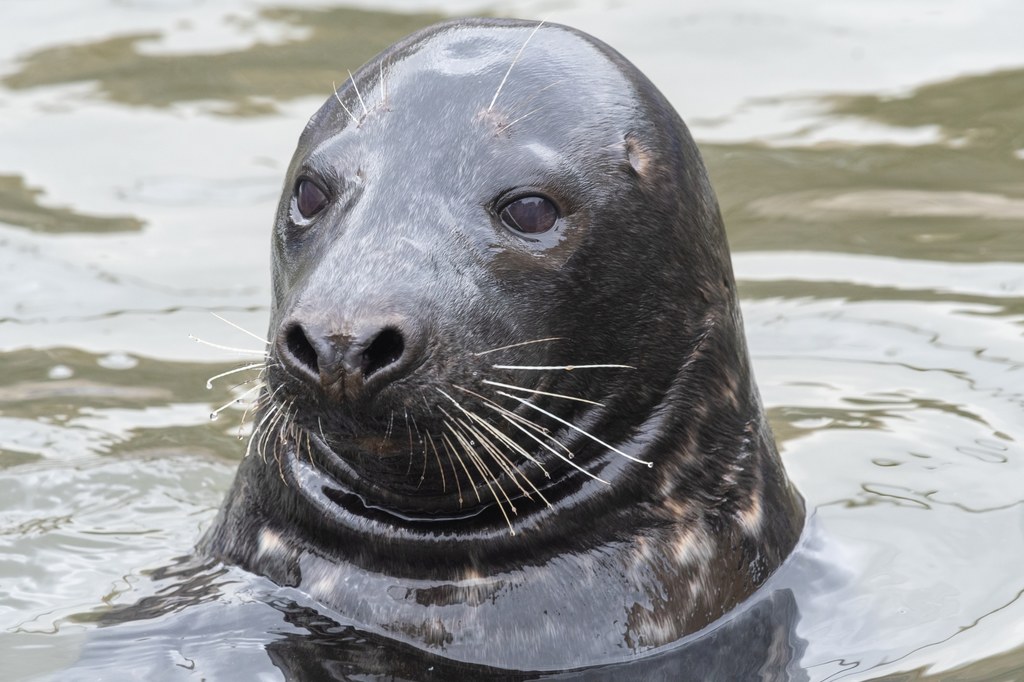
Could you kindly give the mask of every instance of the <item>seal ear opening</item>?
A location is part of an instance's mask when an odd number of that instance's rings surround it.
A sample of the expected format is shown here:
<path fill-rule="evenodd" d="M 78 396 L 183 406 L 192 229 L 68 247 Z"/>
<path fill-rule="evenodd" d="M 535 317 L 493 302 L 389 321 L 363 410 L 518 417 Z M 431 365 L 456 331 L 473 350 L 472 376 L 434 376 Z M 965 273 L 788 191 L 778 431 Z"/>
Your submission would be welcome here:
<path fill-rule="evenodd" d="M 650 170 L 652 163 L 652 154 L 634 133 L 629 133 L 624 136 L 624 147 L 629 165 L 634 174 L 642 179 L 646 179 Z"/>

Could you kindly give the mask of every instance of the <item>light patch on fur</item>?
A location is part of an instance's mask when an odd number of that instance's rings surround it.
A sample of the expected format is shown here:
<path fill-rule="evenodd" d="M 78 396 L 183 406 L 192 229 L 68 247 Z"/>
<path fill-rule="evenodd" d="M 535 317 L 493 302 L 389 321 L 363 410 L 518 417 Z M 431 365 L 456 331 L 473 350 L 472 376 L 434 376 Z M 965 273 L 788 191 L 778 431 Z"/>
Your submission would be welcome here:
<path fill-rule="evenodd" d="M 742 528 L 746 534 L 754 536 L 758 535 L 761 529 L 763 521 L 763 510 L 761 496 L 758 491 L 751 491 L 750 502 L 748 507 L 737 514 L 737 518 Z"/>
<path fill-rule="evenodd" d="M 714 553 L 714 548 L 703 528 L 690 527 L 684 530 L 677 538 L 674 543 L 674 555 L 678 563 L 683 566 L 696 564 L 705 565 L 710 561 Z"/>
<path fill-rule="evenodd" d="M 691 601 L 695 603 L 699 600 L 701 596 L 705 591 L 704 573 L 701 573 L 688 583 L 688 592 Z"/>
<path fill-rule="evenodd" d="M 287 547 L 282 540 L 280 535 L 276 532 L 268 528 L 264 528 L 260 531 L 257 552 L 257 559 L 263 559 L 272 556 L 278 556 L 287 551 Z"/>
<path fill-rule="evenodd" d="M 643 645 L 651 647 L 659 646 L 673 641 L 678 638 L 678 625 L 672 618 L 665 615 L 645 611 L 637 620 L 635 631 L 639 641 Z"/>
<path fill-rule="evenodd" d="M 668 496 L 674 491 L 674 486 L 666 485 L 667 490 L 663 490 L 663 495 L 666 499 L 662 504 L 671 517 L 677 519 L 685 519 L 691 514 L 691 507 L 684 503 Z"/>

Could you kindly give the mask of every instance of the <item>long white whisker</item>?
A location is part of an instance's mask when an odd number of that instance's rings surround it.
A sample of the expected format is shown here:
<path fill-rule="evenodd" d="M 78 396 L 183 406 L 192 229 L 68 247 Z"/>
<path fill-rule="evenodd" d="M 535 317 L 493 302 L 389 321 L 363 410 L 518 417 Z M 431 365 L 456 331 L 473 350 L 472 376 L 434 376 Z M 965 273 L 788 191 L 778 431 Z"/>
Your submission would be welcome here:
<path fill-rule="evenodd" d="M 544 107 L 538 107 L 515 119 L 500 126 L 499 129 L 501 132 L 505 131 L 515 124 L 540 111 Z"/>
<path fill-rule="evenodd" d="M 203 345 L 214 348 L 228 351 L 254 355 L 265 356 L 266 352 L 223 345 L 210 342 L 204 340 L 189 333 L 188 338 Z"/>
<path fill-rule="evenodd" d="M 470 424 L 457 418 L 457 422 L 466 434 L 475 437 L 499 468 L 508 475 L 516 486 L 529 500 L 533 498 L 519 482 L 514 472 L 515 466 L 497 448 L 491 440 L 482 432 Z M 517 514 L 517 510 L 512 500 L 500 484 L 498 486 L 509 505 L 513 514 Z M 492 473 L 492 479 L 497 485 L 497 476 Z M 487 472 L 490 473 L 490 467 Z"/>
<path fill-rule="evenodd" d="M 426 435 L 430 446 L 435 456 L 442 483 L 442 493 L 446 492 L 446 480 L 443 472 L 443 468 L 438 451 L 429 432 L 427 432 Z"/>
<path fill-rule="evenodd" d="M 526 400 L 502 391 L 497 391 L 498 394 L 515 400 L 530 408 L 538 411 L 574 430 L 595 442 L 632 461 L 642 464 L 646 464 L 649 468 L 653 468 L 653 462 L 644 461 L 626 453 L 596 437 L 588 432 L 542 408 L 541 408 Z"/>
<path fill-rule="evenodd" d="M 563 461 L 587 476 L 606 485 L 611 485 L 608 481 L 581 467 L 569 458 L 555 450 L 518 424 L 507 416 L 499 412 L 499 415 L 507 421 L 541 446 Z M 487 406 L 496 411 L 498 409 L 492 406 Z"/>
<path fill-rule="evenodd" d="M 442 438 L 451 448 L 449 454 L 454 451 L 455 457 L 466 474 L 469 483 L 476 497 L 478 502 L 482 502 L 479 492 L 473 479 L 461 456 L 446 434 L 442 433 Z M 452 429 L 451 425 L 447 422 L 443 422 L 444 426 L 450 430 Z M 460 487 L 460 506 L 462 503 L 462 496 Z M 458 481 L 456 476 L 457 483 Z"/>
<path fill-rule="evenodd" d="M 341 99 L 337 89 L 336 83 L 332 81 L 332 85 L 334 89 L 334 94 L 336 99 L 343 109 L 357 126 L 359 125 L 359 121 L 352 113 L 344 103 Z"/>
<path fill-rule="evenodd" d="M 515 530 L 501 500 L 495 491 L 491 481 L 494 477 L 475 453 L 471 444 L 446 421 L 445 424 L 460 443 L 467 455 L 478 469 L 486 485 L 492 494 L 499 509 L 509 528 L 511 535 L 515 536 Z M 504 490 L 495 480 L 495 484 L 501 491 L 503 496 L 507 499 L 507 495 Z M 487 470 L 487 476 L 483 473 Z"/>
<path fill-rule="evenodd" d="M 460 483 L 451 450 L 448 442 L 447 434 L 441 433 L 442 445 L 448 458 L 457 489 L 460 509 L 462 506 L 464 501 Z"/>
<path fill-rule="evenodd" d="M 512 390 L 520 391 L 574 401 L 601 407 L 605 407 L 603 403 L 593 401 L 577 397 L 543 391 L 487 380 L 483 380 L 482 383 L 493 386 L 505 388 Z"/>
<path fill-rule="evenodd" d="M 409 421 L 408 409 L 404 409 L 404 417 L 407 428 L 409 447 L 409 462 L 406 476 L 408 476 L 411 471 L 413 462 L 413 450 L 412 433 Z"/>
<path fill-rule="evenodd" d="M 262 343 L 269 345 L 270 342 L 266 339 L 252 332 L 229 320 L 216 313 L 211 311 L 210 314 L 217 319 L 242 332 L 256 339 Z"/>
<path fill-rule="evenodd" d="M 541 27 L 545 22 L 541 21 L 534 29 L 526 39 L 513 60 L 501 81 L 487 109 L 488 113 L 492 110 L 495 103 L 513 68 L 518 61 L 526 47 L 534 35 Z"/>
<path fill-rule="evenodd" d="M 522 346 L 545 342 L 567 340 L 563 337 L 547 337 L 549 338 L 544 338 L 512 344 L 487 350 L 470 354 L 476 356 L 480 356 Z"/>
<path fill-rule="evenodd" d="M 282 412 L 282 406 L 278 403 L 273 403 L 269 409 L 269 413 L 274 415 L 263 431 L 257 445 L 257 452 L 261 457 L 264 463 L 266 462 L 266 453 L 265 448 L 268 442 L 276 424 L 279 420 Z"/>
<path fill-rule="evenodd" d="M 283 384 L 276 389 L 265 399 L 270 406 L 267 411 L 260 420 L 254 427 L 249 439 L 244 456 L 248 458 L 254 440 L 258 441 L 262 435 L 261 430 L 263 426 L 274 413 L 274 406 L 273 399 L 282 387 Z M 259 449 L 257 441 L 257 450 Z"/>
<path fill-rule="evenodd" d="M 348 73 L 351 82 L 364 111 L 364 116 L 369 114 L 369 112 L 365 102 L 362 97 L 351 71 L 348 69 Z"/>
<path fill-rule="evenodd" d="M 237 438 L 240 442 L 243 438 L 242 431 L 247 417 L 250 411 L 261 402 L 260 400 L 260 396 L 257 396 L 256 400 L 247 405 L 240 420 L 238 429 Z M 261 389 L 266 387 L 265 383 L 262 382 L 254 388 Z"/>
<path fill-rule="evenodd" d="M 524 458 L 538 466 L 548 479 L 550 475 L 541 463 L 524 449 L 498 430 L 492 425 L 477 415 L 467 410 L 451 396 L 442 390 L 436 389 L 447 398 L 466 415 L 489 431 L 502 442 L 519 452 Z"/>
<path fill-rule="evenodd" d="M 242 402 L 246 396 L 262 388 L 262 384 L 249 389 L 242 394 L 234 398 L 220 407 L 212 411 L 210 415 L 210 420 L 216 420 L 219 415 L 222 411 L 235 404 Z"/>
<path fill-rule="evenodd" d="M 606 485 L 611 485 L 608 481 L 583 468 L 572 461 L 573 453 L 564 445 L 548 433 L 546 429 L 510 411 L 484 396 L 459 386 L 454 387 L 459 390 L 471 394 L 485 402 L 485 406 L 492 410 L 539 445 L 569 465 L 591 478 Z M 566 455 L 561 454 L 517 422 L 521 422 L 550 440 L 556 445 L 565 451 Z"/>
<path fill-rule="evenodd" d="M 572 457 L 571 451 L 552 437 L 548 429 L 530 420 L 525 417 L 507 409 L 487 397 L 461 386 L 456 385 L 454 388 L 477 398 L 508 417 L 519 422 L 536 431 L 542 435 L 553 440 L 557 444 L 568 453 L 570 458 Z"/>
<path fill-rule="evenodd" d="M 220 373 L 209 378 L 206 383 L 206 388 L 209 390 L 213 388 L 213 382 L 226 376 L 245 371 L 264 367 L 264 363 L 260 362 L 258 363 L 254 363 Z"/>

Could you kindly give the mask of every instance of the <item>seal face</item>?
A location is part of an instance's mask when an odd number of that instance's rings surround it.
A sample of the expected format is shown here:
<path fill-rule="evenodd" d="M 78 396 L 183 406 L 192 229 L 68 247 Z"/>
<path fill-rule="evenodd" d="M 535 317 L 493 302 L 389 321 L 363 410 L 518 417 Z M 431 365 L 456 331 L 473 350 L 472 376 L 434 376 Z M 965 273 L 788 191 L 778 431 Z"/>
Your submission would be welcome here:
<path fill-rule="evenodd" d="M 457 660 L 507 668 L 555 670 L 627 659 L 701 629 L 753 593 L 790 553 L 803 527 L 803 505 L 784 473 L 752 379 L 722 219 L 697 148 L 672 106 L 636 68 L 604 43 L 567 27 L 506 20 L 459 20 L 424 29 L 369 62 L 311 118 L 290 165 L 273 235 L 273 301 L 265 381 L 252 440 L 224 507 L 200 546 L 205 552 L 306 592 L 360 627 Z"/>

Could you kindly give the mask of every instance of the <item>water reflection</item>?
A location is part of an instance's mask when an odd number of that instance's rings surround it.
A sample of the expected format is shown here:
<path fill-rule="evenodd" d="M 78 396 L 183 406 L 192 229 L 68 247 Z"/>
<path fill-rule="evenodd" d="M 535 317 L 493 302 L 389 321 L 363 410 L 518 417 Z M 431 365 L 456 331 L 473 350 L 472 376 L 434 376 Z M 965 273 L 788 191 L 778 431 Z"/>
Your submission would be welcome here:
<path fill-rule="evenodd" d="M 278 112 L 277 103 L 307 95 L 328 93 L 329 83 L 343 81 L 348 68 L 355 71 L 364 61 L 398 39 L 441 18 L 438 14 L 400 14 L 341 8 L 308 9 L 274 8 L 259 10 L 258 24 L 281 24 L 282 40 L 271 42 L 258 42 L 240 50 L 219 51 L 211 54 L 163 54 L 143 49 L 147 43 L 159 43 L 162 33 L 139 33 L 79 44 L 45 48 L 22 57 L 17 71 L 1 79 L 4 86 L 13 90 L 87 82 L 94 83 L 102 96 L 123 105 L 146 107 L 166 107 L 183 102 L 209 101 L 219 103 L 210 110 L 218 114 L 233 116 L 259 116 Z"/>
<path fill-rule="evenodd" d="M 28 186 L 21 176 L 0 174 L 0 222 L 41 232 L 58 233 L 94 233 L 138 231 L 146 224 L 140 219 L 128 216 L 108 216 L 84 214 L 69 208 L 48 206 L 41 201 L 44 195 L 42 190 Z"/>
<path fill-rule="evenodd" d="M 194 50 L 171 44 L 186 32 L 174 20 L 161 30 L 130 25 L 123 3 L 93 4 L 97 38 L 60 37 L 52 22 L 20 23 L 18 53 L 6 53 L 0 89 L 0 294 L 0 657 L 14 680 L 71 664 L 84 638 L 113 643 L 96 664 L 161 666 L 161 672 L 203 670 L 201 659 L 135 641 L 156 634 L 211 646 L 226 678 L 250 665 L 267 674 L 347 673 L 370 660 L 410 679 L 449 671 L 366 635 L 294 595 L 204 566 L 205 586 L 178 575 L 141 572 L 190 549 L 218 505 L 242 449 L 236 438 L 238 412 L 210 425 L 206 414 L 232 397 L 228 387 L 205 390 L 206 377 L 233 367 L 214 352 L 200 356 L 186 333 L 244 346 L 206 313 L 214 308 L 254 331 L 265 328 L 267 236 L 283 165 L 303 124 L 336 80 L 394 39 L 436 18 L 431 14 L 400 15 L 340 8 L 255 10 L 234 23 L 215 15 L 212 44 Z M 776 641 L 811 679 L 1009 679 L 1024 665 L 1020 565 L 1024 557 L 1022 496 L 1024 273 L 1024 70 L 1018 65 L 998 72 L 945 78 L 898 95 L 790 96 L 792 80 L 774 80 L 775 94 L 736 116 L 800 110 L 804 129 L 779 137 L 751 133 L 752 142 L 703 144 L 728 226 L 758 380 L 790 472 L 813 505 L 831 542 L 791 592 L 797 601 L 768 606 L 768 621 L 786 624 L 781 640 L 755 630 L 750 646 Z M 752 67 L 746 32 L 715 55 L 678 38 L 686 28 L 661 20 L 671 5 L 651 2 L 627 10 L 644 36 L 607 20 L 602 34 L 632 57 L 631 45 L 658 52 L 652 74 L 688 119 L 697 104 L 733 88 L 746 97 L 764 87 L 765 72 Z M 777 21 L 756 29 L 766 42 L 784 24 L 789 70 L 844 68 L 802 51 L 807 41 L 836 42 L 834 25 L 856 18 L 856 31 L 838 39 L 870 43 L 873 30 L 861 3 L 829 8 L 799 4 L 773 8 Z M 702 28 L 709 36 L 754 20 L 750 7 L 726 2 Z M 165 600 L 131 631 L 131 617 L 105 631 L 78 631 L 148 599 Z M 901 29 L 875 89 L 892 87 L 887 75 L 922 37 Z M 986 41 L 1015 27 L 1006 8 L 990 8 Z M 597 21 L 578 6 L 561 10 Z M 202 3 L 187 10 L 210 20 Z"/>

